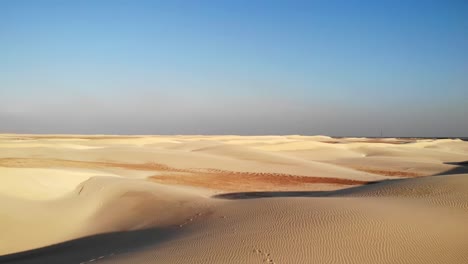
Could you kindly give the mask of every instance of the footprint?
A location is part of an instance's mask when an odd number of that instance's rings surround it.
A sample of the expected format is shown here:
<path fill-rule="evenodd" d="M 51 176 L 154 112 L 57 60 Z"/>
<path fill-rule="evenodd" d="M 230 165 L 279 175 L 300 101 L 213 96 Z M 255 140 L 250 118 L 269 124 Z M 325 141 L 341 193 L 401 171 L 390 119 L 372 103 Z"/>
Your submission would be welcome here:
<path fill-rule="evenodd" d="M 182 227 L 190 223 L 191 222 L 192 222 L 197 218 L 201 216 L 202 214 L 203 213 L 199 212 L 197 213 L 193 216 L 189 218 L 188 218 L 182 223 L 177 226 Z"/>
<path fill-rule="evenodd" d="M 260 249 L 254 248 L 253 251 L 256 254 L 261 255 L 262 258 L 264 263 L 275 264 L 275 263 L 270 253 L 263 251 Z"/>

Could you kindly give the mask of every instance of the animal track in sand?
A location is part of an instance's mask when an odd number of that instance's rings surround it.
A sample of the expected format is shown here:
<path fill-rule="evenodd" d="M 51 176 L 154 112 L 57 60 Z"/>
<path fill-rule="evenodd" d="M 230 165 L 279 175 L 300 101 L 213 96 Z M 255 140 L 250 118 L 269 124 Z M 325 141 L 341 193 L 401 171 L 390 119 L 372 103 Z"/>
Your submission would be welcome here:
<path fill-rule="evenodd" d="M 100 260 L 104 258 L 113 256 L 114 254 L 115 253 L 111 253 L 111 254 L 99 256 L 99 257 L 88 260 L 89 261 L 80 262 L 80 264 L 92 263 L 92 262 Z"/>
<path fill-rule="evenodd" d="M 277 263 L 275 262 L 274 262 L 273 258 L 272 258 L 270 253 L 263 251 L 260 249 L 254 248 L 253 252 L 256 254 L 261 256 L 264 263 L 273 264 Z"/>
<path fill-rule="evenodd" d="M 182 223 L 178 225 L 178 227 L 182 227 L 192 222 L 203 215 L 201 212 L 196 213 L 194 216 L 188 218 Z"/>

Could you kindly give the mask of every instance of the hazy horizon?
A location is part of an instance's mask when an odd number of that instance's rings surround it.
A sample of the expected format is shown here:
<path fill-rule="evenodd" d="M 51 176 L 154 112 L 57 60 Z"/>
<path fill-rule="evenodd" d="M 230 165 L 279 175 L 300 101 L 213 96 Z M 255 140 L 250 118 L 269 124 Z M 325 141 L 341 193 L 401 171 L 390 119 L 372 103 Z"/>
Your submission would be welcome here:
<path fill-rule="evenodd" d="M 378 136 L 399 137 L 468 137 L 468 1 L 198 1 L 0 1 L 0 133 L 115 134 L 221 134 L 258 135 L 289 134 L 343 136 Z"/>

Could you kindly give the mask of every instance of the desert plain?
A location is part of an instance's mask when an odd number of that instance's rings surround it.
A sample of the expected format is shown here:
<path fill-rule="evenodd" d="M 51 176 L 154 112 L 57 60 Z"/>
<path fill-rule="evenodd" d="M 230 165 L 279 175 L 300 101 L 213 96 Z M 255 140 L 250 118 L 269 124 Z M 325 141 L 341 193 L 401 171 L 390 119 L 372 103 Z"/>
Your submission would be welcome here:
<path fill-rule="evenodd" d="M 458 139 L 375 138 L 335 138 L 323 136 L 134 136 L 80 135 L 32 135 L 0 134 L 0 263 L 162 263 L 364 263 L 454 263 L 468 264 L 468 142 Z"/>

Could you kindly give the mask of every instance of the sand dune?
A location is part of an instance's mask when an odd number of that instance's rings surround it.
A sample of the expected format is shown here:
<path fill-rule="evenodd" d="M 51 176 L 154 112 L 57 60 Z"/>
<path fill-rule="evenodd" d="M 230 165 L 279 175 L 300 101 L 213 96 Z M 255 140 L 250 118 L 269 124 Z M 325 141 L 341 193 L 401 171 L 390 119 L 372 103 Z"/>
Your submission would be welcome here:
<path fill-rule="evenodd" d="M 179 188 L 144 182 L 138 180 L 120 179 L 112 177 L 93 177 L 83 182 L 67 195 L 58 199 L 44 201 L 36 200 L 23 200 L 2 196 L 1 209 L 5 214 L 0 221 L 2 232 L 1 244 L 2 253 L 14 252 L 41 247 L 71 239 L 99 233 L 131 230 L 170 225 L 174 223 L 183 222 L 186 217 L 205 207 L 202 196 L 195 191 L 185 188 Z"/>
<path fill-rule="evenodd" d="M 320 136 L 124 136 L 0 135 L 0 256 L 0 263 L 468 263 L 468 168 L 465 163 L 468 159 L 468 142 L 459 140 L 335 138 Z"/>
<path fill-rule="evenodd" d="M 466 263 L 468 256 L 466 249 L 468 243 L 466 223 L 468 214 L 466 210 L 454 211 L 429 205 L 417 199 L 401 199 L 381 197 L 377 200 L 369 198 L 328 197 L 286 198 L 275 198 L 231 201 L 218 206 L 209 218 L 198 221 L 182 232 L 177 238 L 169 239 L 148 248 L 108 258 L 102 263 L 128 263 L 132 261 L 139 263 L 206 263 L 207 259 L 211 263 L 443 263 Z M 442 201 L 449 199 L 459 200 L 456 193 L 452 196 L 442 197 Z"/>

